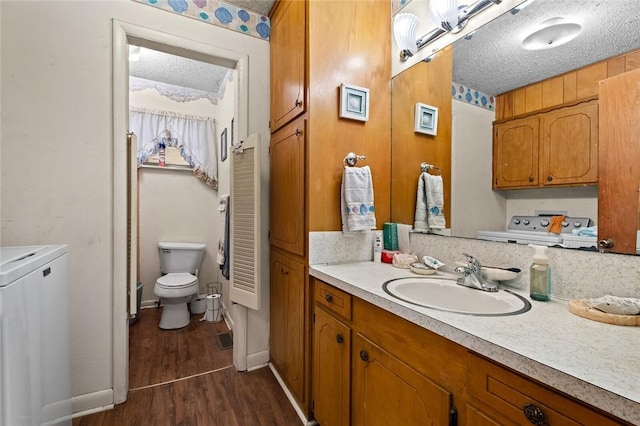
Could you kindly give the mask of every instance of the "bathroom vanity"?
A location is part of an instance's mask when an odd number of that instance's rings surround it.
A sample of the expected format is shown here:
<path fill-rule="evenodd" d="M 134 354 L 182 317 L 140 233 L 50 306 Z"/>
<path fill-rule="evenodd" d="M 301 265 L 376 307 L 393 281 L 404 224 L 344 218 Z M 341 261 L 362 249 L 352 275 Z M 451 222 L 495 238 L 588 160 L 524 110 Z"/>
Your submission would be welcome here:
<path fill-rule="evenodd" d="M 389 424 L 454 424 L 467 425 L 543 424 L 595 424 L 599 425 L 636 424 L 640 423 L 640 391 L 637 386 L 640 362 L 632 347 L 639 337 L 637 327 L 619 327 L 593 322 L 571 315 L 563 301 L 533 302 L 532 310 L 519 315 L 496 317 L 479 317 L 423 308 L 392 298 L 381 289 L 386 280 L 411 276 L 411 272 L 380 263 L 361 262 L 357 263 L 316 265 L 310 267 L 313 296 L 313 374 L 312 403 L 314 416 L 321 425 L 356 425 Z"/>

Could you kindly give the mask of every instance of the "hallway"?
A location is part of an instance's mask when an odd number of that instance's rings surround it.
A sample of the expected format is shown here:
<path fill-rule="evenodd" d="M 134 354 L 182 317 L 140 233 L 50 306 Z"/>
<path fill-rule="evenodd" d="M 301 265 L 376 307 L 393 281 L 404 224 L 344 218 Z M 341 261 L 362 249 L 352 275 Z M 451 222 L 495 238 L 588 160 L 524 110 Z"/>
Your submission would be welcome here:
<path fill-rule="evenodd" d="M 297 425 L 301 422 L 270 370 L 265 368 L 248 372 L 237 372 L 232 365 L 232 349 L 219 349 L 215 334 L 228 331 L 224 322 L 213 323 L 198 321 L 202 315 L 193 315 L 191 324 L 183 329 L 170 331 L 162 330 L 157 327 L 161 312 L 160 308 L 142 309 L 140 319 L 130 326 L 130 392 L 127 402 L 110 410 L 74 419 L 73 426 L 149 425 L 168 426 L 179 425 L 190 426 L 239 425 Z"/>

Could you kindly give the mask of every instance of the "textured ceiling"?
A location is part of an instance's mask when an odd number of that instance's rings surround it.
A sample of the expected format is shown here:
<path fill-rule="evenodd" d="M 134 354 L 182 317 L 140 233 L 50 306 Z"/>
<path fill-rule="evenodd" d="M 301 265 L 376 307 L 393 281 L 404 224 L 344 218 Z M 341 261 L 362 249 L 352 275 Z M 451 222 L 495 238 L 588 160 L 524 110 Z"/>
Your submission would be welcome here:
<path fill-rule="evenodd" d="M 516 14 L 507 13 L 480 28 L 470 40 L 461 39 L 454 44 L 454 60 L 453 81 L 491 95 L 496 95 L 623 53 L 640 48 L 640 0 L 537 0 Z M 582 32 L 577 38 L 566 44 L 552 49 L 540 51 L 527 51 L 521 48 L 521 41 L 531 32 L 538 28 L 541 22 L 556 17 L 564 17 L 565 21 L 578 23 L 583 26 Z"/>

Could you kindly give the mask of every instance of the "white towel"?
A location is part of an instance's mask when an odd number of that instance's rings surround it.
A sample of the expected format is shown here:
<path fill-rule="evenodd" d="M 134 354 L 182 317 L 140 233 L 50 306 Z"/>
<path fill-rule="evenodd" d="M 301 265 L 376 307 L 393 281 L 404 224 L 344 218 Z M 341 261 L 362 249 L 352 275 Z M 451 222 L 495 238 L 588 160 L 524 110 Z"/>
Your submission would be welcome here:
<path fill-rule="evenodd" d="M 445 229 L 446 225 L 444 214 L 444 204 L 443 181 L 441 176 L 435 176 L 425 172 L 420 175 L 418 182 L 414 228 L 417 231 L 425 231 Z"/>
<path fill-rule="evenodd" d="M 374 196 L 372 180 L 370 169 L 367 165 L 361 168 L 355 167 L 345 167 L 344 170 L 341 188 L 341 212 L 343 231 L 353 231 L 370 230 L 376 228 L 376 222 L 374 204 Z"/>
<path fill-rule="evenodd" d="M 225 263 L 225 242 L 227 238 L 226 232 L 225 219 L 226 215 L 226 211 L 228 207 L 229 194 L 224 195 L 220 196 L 219 203 L 219 210 L 220 214 L 219 221 L 219 237 L 218 250 L 216 258 L 216 263 L 222 267 Z"/>

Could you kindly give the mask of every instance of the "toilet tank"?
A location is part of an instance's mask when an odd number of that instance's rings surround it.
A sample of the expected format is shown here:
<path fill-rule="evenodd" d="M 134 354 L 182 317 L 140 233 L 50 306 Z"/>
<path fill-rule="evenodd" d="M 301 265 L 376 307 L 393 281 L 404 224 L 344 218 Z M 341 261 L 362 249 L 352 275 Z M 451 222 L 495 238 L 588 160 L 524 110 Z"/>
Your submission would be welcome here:
<path fill-rule="evenodd" d="M 206 248 L 206 244 L 201 243 L 167 242 L 158 242 L 158 246 L 160 262 L 160 269 L 163 274 L 185 272 L 195 274 L 196 270 L 200 268 L 204 252 Z"/>

